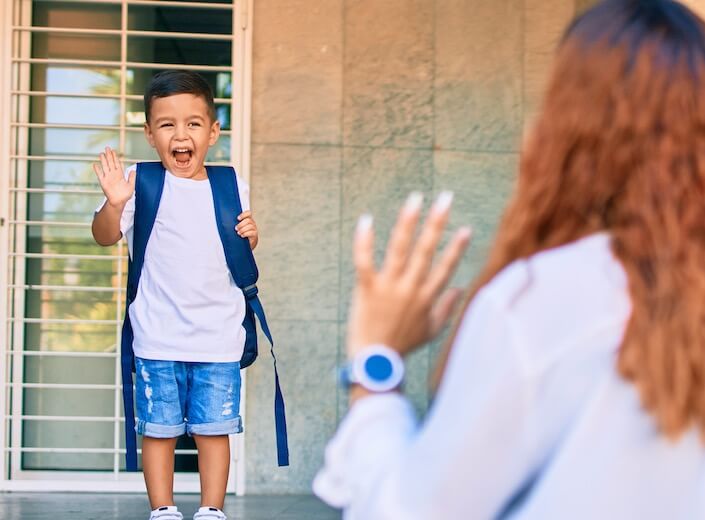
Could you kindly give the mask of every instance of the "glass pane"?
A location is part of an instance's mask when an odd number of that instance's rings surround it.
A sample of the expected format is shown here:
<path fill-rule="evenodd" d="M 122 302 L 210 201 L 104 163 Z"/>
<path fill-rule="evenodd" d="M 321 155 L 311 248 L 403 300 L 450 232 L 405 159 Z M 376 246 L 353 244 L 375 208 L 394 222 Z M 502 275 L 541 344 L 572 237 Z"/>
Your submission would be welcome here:
<path fill-rule="evenodd" d="M 64 352 L 116 352 L 116 325 L 90 324 L 37 323 L 30 323 L 25 326 L 25 342 L 28 350 L 37 350 L 40 345 L 42 350 Z"/>
<path fill-rule="evenodd" d="M 88 471 L 111 471 L 113 467 L 113 455 L 107 454 L 79 453 L 22 453 L 22 468 L 26 470 Z M 52 422 L 42 426 L 41 435 L 71 435 L 71 430 L 67 430 Z M 99 425 L 84 427 L 81 433 L 94 436 L 103 435 L 102 431 L 106 431 L 105 435 L 112 435 L 112 430 L 105 425 Z M 27 431 L 25 437 L 26 439 L 31 432 Z M 31 428 L 40 428 L 38 425 Z M 39 434 L 39 429 L 35 434 Z M 79 424 L 76 429 L 80 428 Z"/>
<path fill-rule="evenodd" d="M 121 26 L 121 5 L 104 4 L 88 1 L 81 2 L 71 1 L 43 0 L 33 0 L 33 25 L 44 27 L 74 28 L 105 29 L 119 30 Z"/>
<path fill-rule="evenodd" d="M 120 35 L 49 33 L 32 33 L 32 57 L 48 59 L 87 59 L 119 62 L 121 57 Z M 121 7 L 117 5 L 98 5 L 86 2 L 39 2 L 34 5 L 33 14 L 33 25 L 45 27 L 119 30 L 121 26 Z M 32 83 L 44 84 L 39 77 Z"/>
<path fill-rule="evenodd" d="M 93 190 L 100 193 L 100 187 L 92 169 L 92 162 L 88 161 L 40 160 L 30 160 L 29 179 L 29 187 L 34 188 Z M 61 197 L 60 204 L 78 206 L 81 211 L 92 212 L 102 197 L 99 193 L 88 197 L 63 194 L 57 195 Z"/>
<path fill-rule="evenodd" d="M 94 60 L 119 62 L 121 58 L 121 40 L 119 35 L 87 34 L 43 33 L 34 33 L 32 37 L 32 57 L 37 58 Z"/>
<path fill-rule="evenodd" d="M 128 39 L 127 60 L 132 62 L 155 63 L 161 63 L 220 66 L 230 66 L 232 57 L 232 45 L 231 41 L 201 40 L 196 39 L 131 36 Z"/>
<path fill-rule="evenodd" d="M 85 67 L 73 66 L 65 66 L 41 64 L 33 64 L 32 69 L 32 76 L 31 87 L 33 91 L 92 95 L 97 94 L 111 94 L 118 95 L 120 91 L 120 72 L 118 68 Z"/>
<path fill-rule="evenodd" d="M 157 153 L 148 143 L 143 132 L 128 131 L 130 132 L 126 132 L 126 144 L 125 155 L 130 157 L 130 158 L 142 161 L 154 161 L 159 160 Z"/>
<path fill-rule="evenodd" d="M 70 261 L 55 259 L 27 259 L 27 268 L 34 268 L 25 274 L 29 284 L 85 286 L 110 287 L 118 281 L 114 279 L 113 263 L 105 260 L 82 260 L 85 270 L 81 271 L 74 264 L 80 263 L 76 258 Z M 42 229 L 68 229 L 61 226 L 47 227 Z M 32 239 L 37 241 L 42 240 L 42 235 Z M 56 249 L 61 248 L 61 244 L 57 240 Z M 90 229 L 86 228 L 84 234 L 90 234 Z M 61 271 L 60 267 L 66 267 L 67 271 Z M 32 225 L 31 228 L 39 228 L 39 225 Z M 110 319 L 114 318 L 114 312 Z"/>
<path fill-rule="evenodd" d="M 27 317 L 32 318 L 88 319 L 93 320 L 116 319 L 117 300 L 117 293 L 82 291 L 79 298 L 66 298 L 67 291 L 32 291 L 27 297 L 27 304 L 28 308 Z M 78 291 L 73 291 L 73 295 L 78 295 Z"/>
<path fill-rule="evenodd" d="M 91 222 L 94 210 L 102 201 L 102 196 L 76 194 L 48 193 L 30 193 L 28 197 L 28 220 L 36 221 L 40 220 L 70 222 Z"/>
<path fill-rule="evenodd" d="M 119 146 L 119 132 L 115 130 L 58 129 L 54 128 L 42 129 L 32 128 L 30 132 L 30 155 L 62 155 L 66 154 L 87 155 L 95 155 L 97 160 L 99 155 L 107 145 L 115 149 Z"/>
<path fill-rule="evenodd" d="M 222 134 L 214 146 L 210 148 L 206 160 L 210 162 L 231 162 L 230 150 L 231 148 L 231 137 Z"/>
<path fill-rule="evenodd" d="M 33 285 L 73 286 L 107 288 L 115 287 L 117 280 L 114 274 L 107 271 L 104 266 L 96 267 L 91 270 L 78 271 L 76 267 L 62 271 L 53 264 L 61 261 L 56 259 L 30 259 L 33 264 L 29 266 L 38 270 L 27 277 L 29 283 Z M 96 302 L 91 309 L 81 302 L 89 301 L 85 295 L 82 300 L 75 300 L 72 312 L 59 313 L 55 305 L 48 305 L 53 301 L 64 302 L 64 307 L 72 303 L 56 295 L 57 291 L 48 291 L 48 294 L 31 297 L 32 302 L 36 301 L 37 305 L 47 303 L 41 308 L 27 308 L 27 317 L 60 318 L 101 320 L 111 320 L 116 318 L 115 309 L 115 294 L 107 291 L 85 291 L 99 296 L 94 296 Z M 86 311 L 82 315 L 75 310 L 80 306 Z M 48 311 L 57 311 L 57 316 L 53 315 Z"/>
<path fill-rule="evenodd" d="M 27 237 L 28 241 L 37 240 L 70 240 L 83 239 L 91 236 L 89 226 L 67 226 L 55 225 L 32 224 L 27 226 Z"/>
<path fill-rule="evenodd" d="M 89 291 L 82 292 L 79 296 L 75 293 L 69 297 L 56 291 L 37 291 L 27 295 L 28 300 L 26 316 L 32 318 L 88 319 L 95 320 L 116 319 L 116 293 Z M 85 281 L 95 282 L 88 287 L 114 287 L 117 280 L 110 270 L 114 267 L 109 261 L 65 259 L 34 259 L 27 260 L 27 267 L 32 270 L 27 279 L 28 283 L 34 285 L 85 286 Z M 92 262 L 90 267 L 85 265 Z"/>
<path fill-rule="evenodd" d="M 114 389 L 100 389 L 24 388 L 24 415 L 48 415 L 75 416 L 84 417 L 88 416 L 103 417 L 114 417 Z M 47 444 L 52 447 L 60 447 L 60 439 L 53 444 Z"/>
<path fill-rule="evenodd" d="M 186 2 L 191 4 L 196 3 L 205 3 L 226 4 L 233 4 L 233 0 L 175 0 L 173 1 L 180 2 Z"/>
<path fill-rule="evenodd" d="M 74 240 L 54 240 L 48 237 L 43 240 L 34 241 L 28 244 L 27 252 L 32 253 L 58 253 L 67 254 L 114 255 L 118 254 L 118 246 L 107 247 L 99 246 L 90 235 L 90 230 L 87 231 L 86 236 L 80 237 Z M 122 250 L 126 252 L 126 245 Z"/>
<path fill-rule="evenodd" d="M 165 7 L 128 5 L 128 29 L 135 30 L 170 32 L 190 32 L 232 35 L 232 21 L 233 11 L 229 9 L 210 9 L 182 7 Z"/>
<path fill-rule="evenodd" d="M 86 358 L 59 356 L 26 356 L 24 361 L 25 381 L 29 383 L 92 384 L 112 384 L 115 379 L 116 357 Z M 100 415 L 112 414 L 103 410 Z"/>
<path fill-rule="evenodd" d="M 80 98 L 71 98 L 49 96 L 45 97 L 34 97 L 31 101 L 31 112 L 30 121 L 38 123 L 61 124 L 112 125 L 119 125 L 120 119 L 120 101 L 116 99 Z"/>
<path fill-rule="evenodd" d="M 114 426 L 113 422 L 57 421 L 23 421 L 23 443 L 24 447 L 55 448 L 96 448 L 113 449 Z M 79 453 L 22 453 L 22 469 L 63 470 L 84 470 L 103 471 L 112 469 L 114 454 Z M 111 392 L 109 395 L 101 396 L 108 410 L 113 410 L 113 405 L 107 402 L 114 399 Z M 88 399 L 95 399 L 86 391 Z"/>
<path fill-rule="evenodd" d="M 142 100 L 128 100 L 126 104 L 125 125 L 132 128 L 143 128 L 145 121 L 144 104 Z"/>
<path fill-rule="evenodd" d="M 47 259 L 29 258 L 27 262 L 27 280 L 29 284 L 46 285 L 85 285 L 79 282 L 89 279 L 94 282 L 104 282 L 94 284 L 98 286 L 112 286 L 112 266 L 109 261 L 101 260 L 79 260 L 75 258 L 67 259 L 61 258 L 57 259 L 51 258 Z M 87 316 L 81 316 L 71 313 L 65 316 L 53 315 L 47 311 L 55 306 L 47 304 L 55 300 L 66 301 L 52 294 L 48 294 L 41 297 L 42 306 L 36 309 L 28 308 L 27 313 L 28 317 L 46 317 L 92 319 L 111 319 L 115 317 L 115 313 L 99 318 Z M 76 300 L 77 304 L 81 300 Z"/>

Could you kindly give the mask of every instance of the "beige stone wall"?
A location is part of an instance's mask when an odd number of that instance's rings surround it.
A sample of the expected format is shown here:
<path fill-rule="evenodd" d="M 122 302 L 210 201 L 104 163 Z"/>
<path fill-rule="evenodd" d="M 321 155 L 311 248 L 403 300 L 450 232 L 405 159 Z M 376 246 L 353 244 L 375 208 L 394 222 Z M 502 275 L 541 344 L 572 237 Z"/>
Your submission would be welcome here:
<path fill-rule="evenodd" d="M 256 0 L 254 16 L 253 122 L 251 179 L 254 211 L 261 230 L 261 244 L 256 253 L 262 274 L 260 288 L 274 334 L 287 405 L 292 465 L 287 469 L 276 469 L 272 415 L 273 376 L 264 341 L 261 360 L 248 372 L 246 442 L 248 492 L 296 493 L 310 491 L 310 480 L 321 463 L 324 445 L 346 409 L 346 395 L 336 388 L 334 369 L 344 357 L 345 320 L 353 278 L 349 251 L 355 218 L 363 211 L 374 212 L 381 242 L 387 235 L 396 210 L 411 189 L 423 191 L 429 200 L 443 188 L 456 191 L 453 225 L 472 223 L 476 233 L 475 243 L 455 281 L 466 285 L 482 262 L 499 215 L 512 186 L 523 129 L 535 112 L 556 42 L 583 0 Z M 435 347 L 414 355 L 409 363 L 407 389 L 420 411 L 427 405 L 426 383 Z"/>

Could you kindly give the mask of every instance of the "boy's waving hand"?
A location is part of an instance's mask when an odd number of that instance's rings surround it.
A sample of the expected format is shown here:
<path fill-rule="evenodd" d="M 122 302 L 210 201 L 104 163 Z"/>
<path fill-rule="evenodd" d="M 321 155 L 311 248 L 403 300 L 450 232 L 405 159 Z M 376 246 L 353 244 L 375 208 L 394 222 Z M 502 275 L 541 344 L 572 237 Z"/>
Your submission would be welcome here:
<path fill-rule="evenodd" d="M 93 168 L 103 191 L 107 199 L 108 204 L 115 207 L 121 207 L 132 197 L 135 187 L 135 171 L 130 171 L 128 179 L 125 179 L 123 166 L 115 151 L 107 146 L 104 152 L 99 155 L 100 164 L 94 163 Z"/>

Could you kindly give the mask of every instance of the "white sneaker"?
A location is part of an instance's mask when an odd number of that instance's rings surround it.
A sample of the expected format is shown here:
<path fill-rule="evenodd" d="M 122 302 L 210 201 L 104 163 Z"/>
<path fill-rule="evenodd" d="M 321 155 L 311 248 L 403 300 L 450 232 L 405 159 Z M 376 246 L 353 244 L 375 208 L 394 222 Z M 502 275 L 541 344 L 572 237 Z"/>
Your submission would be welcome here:
<path fill-rule="evenodd" d="M 178 510 L 177 506 L 163 506 L 152 511 L 150 515 L 150 520 L 183 520 L 183 516 Z"/>
<path fill-rule="evenodd" d="M 200 507 L 198 511 L 194 515 L 193 520 L 227 520 L 226 515 L 220 510 L 214 507 Z"/>

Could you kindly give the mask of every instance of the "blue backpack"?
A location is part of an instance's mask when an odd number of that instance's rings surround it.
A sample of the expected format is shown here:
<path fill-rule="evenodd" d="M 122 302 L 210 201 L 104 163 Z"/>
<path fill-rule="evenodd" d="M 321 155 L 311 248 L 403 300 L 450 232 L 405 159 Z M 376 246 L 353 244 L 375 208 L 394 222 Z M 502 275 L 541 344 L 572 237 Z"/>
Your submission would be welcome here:
<path fill-rule="evenodd" d="M 270 351 L 274 361 L 275 383 L 275 418 L 278 466 L 288 466 L 289 460 L 284 401 L 280 386 L 273 346 L 273 341 L 258 294 L 257 286 L 258 272 L 248 239 L 237 236 L 233 228 L 237 225 L 237 217 L 242 211 L 234 168 L 207 166 L 207 173 L 213 195 L 218 230 L 224 250 L 227 265 L 236 284 L 243 291 L 246 302 L 246 315 L 243 323 L 246 333 L 244 353 L 240 362 L 242 369 L 254 363 L 258 353 L 255 314 L 271 346 Z M 133 253 L 128 265 L 128 276 L 125 315 L 122 331 L 121 357 L 126 443 L 126 471 L 137 471 L 137 458 L 132 375 L 134 370 L 133 334 L 129 316 L 129 307 L 136 297 L 147 245 L 156 217 L 165 181 L 165 170 L 161 162 L 146 162 L 137 164 L 133 245 Z"/>

